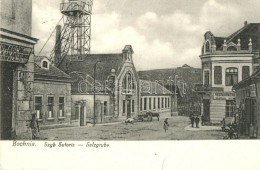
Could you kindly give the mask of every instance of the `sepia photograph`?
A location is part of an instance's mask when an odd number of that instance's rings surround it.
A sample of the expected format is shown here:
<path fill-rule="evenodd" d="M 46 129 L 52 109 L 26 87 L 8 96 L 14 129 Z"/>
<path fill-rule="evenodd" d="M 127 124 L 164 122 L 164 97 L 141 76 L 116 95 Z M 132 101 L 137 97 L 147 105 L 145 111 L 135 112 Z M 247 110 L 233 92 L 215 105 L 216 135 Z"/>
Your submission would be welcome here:
<path fill-rule="evenodd" d="M 0 147 L 0 159 L 5 157 L 4 144 L 14 149 L 18 147 L 39 148 L 65 148 L 67 153 L 69 148 L 111 148 L 111 144 L 133 148 L 141 142 L 148 150 L 150 142 L 171 147 L 175 143 L 204 146 L 204 143 L 213 142 L 215 146 L 219 143 L 257 142 L 260 136 L 260 0 L 254 0 L 138 0 L 0 0 L 0 110 L 0 139 L 3 147 Z M 138 169 L 124 164 L 123 168 L 107 167 L 104 169 Z M 246 164 L 247 169 L 258 169 L 257 164 Z M 126 153 L 131 155 L 133 151 L 129 149 Z M 0 169 L 6 167 L 0 162 Z M 194 148 L 198 152 L 203 149 Z M 26 167 L 16 167 L 21 170 Z M 147 153 L 143 149 L 142 154 Z M 201 169 L 207 169 L 204 165 Z"/>

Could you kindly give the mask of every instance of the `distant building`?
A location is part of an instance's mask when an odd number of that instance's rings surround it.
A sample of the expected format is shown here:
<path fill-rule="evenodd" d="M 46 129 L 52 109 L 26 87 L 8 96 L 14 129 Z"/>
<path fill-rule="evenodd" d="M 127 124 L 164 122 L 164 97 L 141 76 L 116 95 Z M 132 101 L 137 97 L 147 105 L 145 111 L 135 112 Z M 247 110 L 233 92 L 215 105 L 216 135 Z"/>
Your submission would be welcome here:
<path fill-rule="evenodd" d="M 183 65 L 183 66 L 175 68 L 169 69 L 160 69 L 144 71 L 138 71 L 138 74 L 140 79 L 155 82 L 155 81 L 167 88 L 169 91 L 174 92 L 177 97 L 178 101 L 178 115 L 189 115 L 191 111 L 192 112 L 200 112 L 200 104 L 199 95 L 196 93 L 194 93 L 195 84 L 197 84 L 201 82 L 201 69 L 192 67 L 186 64 Z"/>
<path fill-rule="evenodd" d="M 35 59 L 34 69 L 33 96 L 33 103 L 34 105 L 33 110 L 36 114 L 38 119 L 40 128 L 44 128 L 50 126 L 57 126 L 70 125 L 71 115 L 71 80 L 70 76 L 65 73 L 57 68 L 53 65 L 52 65 L 48 59 L 44 57 L 40 57 L 36 56 Z"/>
<path fill-rule="evenodd" d="M 235 94 L 232 90 L 232 86 L 249 77 L 258 66 L 259 53 L 260 47 L 260 23 L 251 23 L 249 24 L 245 23 L 245 25 L 237 31 L 227 37 L 216 37 L 210 32 L 206 32 L 204 36 L 205 40 L 202 47 L 202 53 L 200 56 L 202 64 L 202 84 L 198 84 L 196 87 L 196 91 L 202 95 L 202 112 L 209 121 L 213 123 L 218 123 L 225 117 L 233 117 L 236 108 L 235 99 Z"/>
<path fill-rule="evenodd" d="M 1 86 L 0 94 L 1 98 L 0 111 L 0 122 L 1 126 L 0 135 L 0 139 L 12 139 L 17 137 L 18 139 L 25 138 L 28 122 L 30 120 L 33 106 L 33 99 L 34 59 L 34 46 L 37 42 L 36 38 L 31 37 L 31 32 L 32 0 L 1 0 L 0 21 L 1 21 L 0 28 L 0 69 L 0 78 Z"/>
<path fill-rule="evenodd" d="M 241 133 L 248 135 L 252 134 L 256 134 L 257 138 L 259 138 L 260 134 L 260 129 L 259 131 L 260 123 L 260 69 L 258 69 L 253 75 L 239 82 L 238 84 L 234 85 L 233 89 L 235 90 L 236 96 L 236 103 L 237 107 L 240 111 L 241 122 Z M 250 128 L 250 126 L 252 127 L 254 128 Z"/>
<path fill-rule="evenodd" d="M 158 83 L 159 82 L 155 82 L 144 80 L 140 80 L 139 86 L 140 88 L 140 96 L 141 94 L 140 101 L 140 114 L 144 114 L 147 112 L 155 112 L 159 113 L 160 117 L 170 117 L 174 115 L 177 115 L 177 94 L 174 93 L 174 91 L 170 91 L 166 88 Z"/>
<path fill-rule="evenodd" d="M 124 120 L 127 118 L 136 116 L 139 112 L 139 108 L 138 106 L 139 100 L 138 77 L 132 59 L 133 51 L 131 45 L 126 45 L 122 51 L 122 53 L 114 54 L 95 54 L 75 56 L 67 56 L 67 59 L 71 58 L 70 64 L 66 66 L 66 61 L 65 59 L 59 68 L 69 73 L 73 80 L 72 87 L 72 111 L 71 118 L 73 122 L 82 126 L 89 122 L 93 122 L 95 116 L 95 123 L 101 123 Z M 94 96 L 96 101 L 95 110 L 95 115 L 94 112 Z M 94 84 L 96 89 L 94 94 Z"/>

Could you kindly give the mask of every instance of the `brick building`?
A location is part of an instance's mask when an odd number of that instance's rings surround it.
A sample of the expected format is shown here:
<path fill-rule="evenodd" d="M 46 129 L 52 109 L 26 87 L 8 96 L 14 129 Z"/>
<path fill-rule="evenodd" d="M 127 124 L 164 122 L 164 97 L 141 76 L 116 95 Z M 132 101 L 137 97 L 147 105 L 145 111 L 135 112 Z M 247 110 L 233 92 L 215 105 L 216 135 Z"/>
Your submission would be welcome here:
<path fill-rule="evenodd" d="M 236 84 L 240 81 L 245 79 L 251 75 L 258 66 L 260 39 L 260 23 L 252 23 L 248 24 L 245 21 L 245 25 L 237 31 L 233 33 L 227 37 L 219 37 L 215 36 L 210 32 L 206 32 L 204 36 L 205 40 L 202 47 L 202 53 L 200 56 L 202 63 L 202 84 L 197 85 L 196 90 L 198 92 L 202 95 L 202 112 L 209 121 L 213 123 L 218 123 L 225 117 L 233 117 L 234 112 L 236 107 L 235 102 L 235 94 L 232 90 L 232 86 Z"/>
<path fill-rule="evenodd" d="M 31 116 L 33 105 L 33 84 L 34 74 L 33 76 L 34 68 L 34 46 L 37 42 L 36 38 L 31 37 L 31 32 L 32 0 L 1 0 L 1 5 L 0 15 L 1 19 L 0 38 L 0 69 L 1 88 L 0 92 L 1 100 L 0 122 L 1 126 L 0 135 L 0 139 L 12 139 L 15 134 L 18 138 L 22 138 L 24 133 L 27 131 L 26 122 Z"/>

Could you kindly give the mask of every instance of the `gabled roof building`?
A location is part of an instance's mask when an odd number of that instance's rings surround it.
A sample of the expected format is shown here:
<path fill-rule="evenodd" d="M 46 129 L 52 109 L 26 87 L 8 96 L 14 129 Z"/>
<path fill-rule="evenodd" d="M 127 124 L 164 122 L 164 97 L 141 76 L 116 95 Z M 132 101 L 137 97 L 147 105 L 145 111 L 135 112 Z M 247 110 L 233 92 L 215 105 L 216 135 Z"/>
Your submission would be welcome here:
<path fill-rule="evenodd" d="M 72 78 L 72 120 L 82 126 L 87 124 L 88 122 L 103 123 L 114 121 L 119 121 L 136 116 L 139 112 L 139 99 L 138 78 L 132 58 L 133 52 L 131 45 L 126 45 L 122 51 L 122 53 L 112 54 L 93 54 L 77 56 L 67 56 L 67 59 L 64 59 L 60 66 L 60 68 L 69 74 Z M 69 57 L 71 61 L 68 61 Z M 95 102 L 95 108 L 93 100 Z"/>
<path fill-rule="evenodd" d="M 260 35 L 260 23 L 249 23 L 245 22 L 244 26 L 237 31 L 226 37 L 221 37 L 215 36 L 210 32 L 206 32 L 204 36 L 205 39 L 202 48 L 202 53 L 200 57 L 202 64 L 202 82 L 196 86 L 196 91 L 202 94 L 202 114 L 204 114 L 208 121 L 212 123 L 219 123 L 224 117 L 233 117 L 236 109 L 235 98 L 235 94 L 232 90 L 232 86 L 238 83 L 238 82 L 247 78 L 259 67 Z"/>

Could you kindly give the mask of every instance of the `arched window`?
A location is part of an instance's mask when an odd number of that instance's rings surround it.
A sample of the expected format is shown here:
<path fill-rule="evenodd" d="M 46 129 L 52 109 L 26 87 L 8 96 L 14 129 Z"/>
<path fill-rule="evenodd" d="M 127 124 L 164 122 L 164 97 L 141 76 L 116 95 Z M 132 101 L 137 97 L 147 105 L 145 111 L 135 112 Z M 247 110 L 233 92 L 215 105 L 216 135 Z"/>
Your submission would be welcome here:
<path fill-rule="evenodd" d="M 47 61 L 43 61 L 42 64 L 43 69 L 44 68 L 48 68 L 48 62 Z"/>
<path fill-rule="evenodd" d="M 237 48 L 234 46 L 229 46 L 227 49 L 227 51 L 237 51 Z"/>
<path fill-rule="evenodd" d="M 210 52 L 210 44 L 208 40 L 205 45 L 205 52 Z"/>
<path fill-rule="evenodd" d="M 233 67 L 229 67 L 231 68 L 227 68 L 226 71 L 226 86 L 233 86 L 233 85 L 238 83 L 238 69 Z"/>
<path fill-rule="evenodd" d="M 123 81 L 122 86 L 123 84 L 122 88 L 123 86 L 123 92 L 126 93 L 131 93 L 135 90 L 136 86 L 134 79 L 131 73 L 127 73 L 124 78 Z"/>

